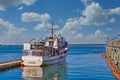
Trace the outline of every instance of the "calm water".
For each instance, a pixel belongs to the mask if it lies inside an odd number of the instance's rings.
[[[41,67],[25,67],[21,69],[20,67],[0,72],[0,80],[117,80],[112,73],[107,64],[103,59],[101,56],[101,54],[93,54],[93,52],[105,52],[105,47],[103,46],[81,46],[71,47],[70,45],[69,50],[69,52],[65,63],[61,63],[53,65]],[[1,46],[0,49],[0,62],[2,62],[12,60],[20,59],[21,57],[22,50],[22,46]]]

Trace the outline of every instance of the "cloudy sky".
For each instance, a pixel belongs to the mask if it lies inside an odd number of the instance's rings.
[[[54,27],[58,28],[58,30],[54,32],[60,32],[67,39],[69,43],[105,43],[106,41],[106,37],[112,38],[117,35],[120,34],[120,0],[0,0],[0,43],[3,44],[22,44],[28,41],[33,38],[38,38],[42,37],[43,38],[46,36],[50,35],[50,31],[47,29],[51,27],[51,23],[53,20],[54,24]]]

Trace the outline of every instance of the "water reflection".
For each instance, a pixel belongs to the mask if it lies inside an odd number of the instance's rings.
[[[57,64],[48,66],[38,67],[24,67],[22,72],[22,76],[24,80],[64,80],[66,73],[66,63],[61,63],[63,64]]]

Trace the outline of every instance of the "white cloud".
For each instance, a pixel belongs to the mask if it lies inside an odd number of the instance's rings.
[[[81,40],[83,38],[83,34],[82,33],[78,33],[75,37],[78,39],[76,40]]]
[[[103,31],[99,30],[95,30],[97,31],[93,34],[87,36],[86,39],[89,40],[94,40],[99,39],[103,39],[107,36],[106,35]]]
[[[81,29],[81,25],[80,22],[78,18],[71,18],[67,19],[67,21],[64,26],[63,29],[63,31],[66,30],[64,31],[69,30],[67,31],[72,30],[76,30]]]
[[[62,37],[63,35],[69,43],[82,43],[83,41],[82,42],[83,38],[84,38],[82,33],[78,33],[78,31],[76,34],[76,31],[69,31],[71,32],[66,32],[64,36],[62,33]]]
[[[104,43],[105,41],[106,34],[102,31],[101,30],[97,30],[93,33],[95,34],[90,34],[86,36],[81,33],[80,34],[81,28],[78,28],[82,26],[80,26],[75,29],[76,28],[72,28],[70,27],[69,29],[69,26],[64,26],[64,28],[62,28],[60,32],[61,32],[64,37],[65,35],[65,37],[69,43]]]
[[[112,18],[108,21],[111,23],[115,22],[115,18]]]
[[[50,16],[50,15],[46,13],[44,14],[40,14],[32,12],[27,12],[23,13],[21,17],[22,17],[22,21],[27,22],[31,22],[36,21],[41,22],[34,27],[32,28],[35,30],[40,31],[44,30],[44,31],[48,29],[48,28],[52,26],[48,21],[49,21],[51,17]],[[58,26],[57,27],[58,29]]]
[[[38,1],[36,0],[22,0],[22,4],[23,3],[29,6],[33,4],[34,4],[34,2]]]
[[[17,27],[13,24],[7,21],[5,21],[2,19],[0,19],[0,30],[1,32],[0,33],[2,34],[0,40],[1,43],[6,44],[10,44],[12,42],[13,43],[15,42],[13,41],[18,42],[18,45],[20,41],[19,40],[23,41],[20,39],[23,39],[24,35],[23,37],[22,33],[27,30],[24,28],[19,28]],[[16,42],[16,44],[17,44],[17,43]]]
[[[84,38],[82,33],[78,33],[75,35],[69,36],[68,42],[69,41],[71,43],[83,43],[83,40]]]
[[[28,13],[30,12],[26,12],[22,14],[22,21],[26,22],[39,21],[40,21],[40,15],[37,13],[32,12]]]
[[[22,21],[27,22],[37,21],[41,22],[39,21],[44,22],[45,22],[49,20],[50,19],[50,15],[46,13],[44,14],[40,14],[32,12],[28,13],[30,12],[26,12],[22,14]]]
[[[76,20],[75,21],[67,21],[63,28],[60,30],[60,32],[62,35],[65,36],[68,41],[72,43],[74,42],[78,42],[79,39],[77,39],[82,37],[82,34],[79,34],[79,31],[81,29],[81,27],[78,21]],[[78,34],[79,34],[79,35]],[[77,36],[76,36],[77,35]]]
[[[110,9],[109,10],[108,14],[111,14],[120,15],[120,7],[116,7],[118,8]]]
[[[50,19],[50,15],[46,13],[45,14],[41,14],[40,16],[41,22],[45,22],[49,20]]]
[[[0,10],[6,11],[5,10],[7,9],[4,9],[4,8],[0,6]]]
[[[81,41],[81,40],[83,37],[84,36],[80,33],[79,32],[81,28],[80,21],[79,23],[79,18],[71,18],[67,19],[67,21],[64,26],[60,31],[61,34],[66,37],[67,40],[72,43],[76,42],[76,43],[80,41]]]
[[[43,22],[41,23],[40,23],[34,27],[34,30],[39,31],[47,31],[48,33],[48,30],[51,30],[52,26],[53,25],[47,22]],[[59,26],[58,25],[54,25],[53,29],[54,28],[56,30],[60,29],[59,28]],[[57,33],[59,32],[55,32],[53,33]]]
[[[47,23],[39,23],[38,25],[33,28],[36,30],[42,30],[40,31],[44,30],[47,30],[49,26],[50,28],[51,24]]]
[[[22,6],[18,8],[18,10],[22,10],[23,8],[23,6]]]
[[[100,30],[96,30],[95,35],[96,38],[105,38],[106,36],[104,32]]]
[[[82,27],[85,26],[93,25],[97,26],[104,25],[115,22],[116,21],[114,17],[111,18],[112,15],[114,14],[118,15],[119,11],[119,8],[109,9],[103,9],[99,4],[99,3],[92,2],[86,5],[85,6],[85,10],[83,10],[82,15],[82,16],[74,18],[71,18],[67,19],[66,23],[65,24],[61,30],[60,31],[68,40],[68,41],[72,42],[69,40],[73,40],[73,42],[76,41],[78,42],[78,36],[80,37],[80,41],[82,39],[84,39],[84,40],[80,42],[86,42],[97,43],[97,41],[100,43],[104,43],[105,41],[106,34],[103,31],[99,30],[95,31],[95,33],[93,34],[88,35],[87,37],[83,37],[82,33],[80,33]],[[88,1],[90,0],[80,0],[86,3],[91,1],[92,0]],[[108,12],[112,11],[111,12],[111,13]],[[111,29],[106,29],[109,30]],[[75,10],[74,11],[75,13]]]
[[[120,9],[119,8],[111,9],[104,9],[98,4],[100,3],[91,2],[93,0],[80,0],[84,3],[86,3],[90,2],[89,4],[85,5],[85,10],[82,11],[82,16],[81,16],[78,18],[73,18],[75,19],[71,18],[68,20],[72,21],[70,20],[75,20],[76,19],[79,23],[81,25],[88,25],[86,26],[91,25],[97,25],[95,26],[105,25],[106,24],[115,22],[115,18],[114,17],[110,18],[109,16],[113,14],[117,14],[117,16],[120,12]],[[76,12],[74,11],[80,12],[80,10],[78,9],[73,11]]]
[[[86,8],[83,12],[82,14],[84,17],[71,18],[67,19],[67,20],[64,26],[61,30],[60,32],[67,38],[67,40],[71,42],[70,40],[72,40],[74,43],[76,40],[76,43],[80,41],[84,43],[86,42],[88,43],[89,41],[87,40],[90,40],[90,42],[95,42],[93,41],[98,40],[99,42],[103,42],[98,39],[102,39],[103,40],[105,36],[104,32],[103,32],[99,30],[98,30],[93,34],[90,35],[85,38],[85,36],[84,38],[81,32],[80,34],[80,31],[83,25],[93,25],[93,24],[98,26],[99,25],[103,25],[108,23],[110,21],[107,19],[107,15],[104,9],[102,9],[102,8],[98,3],[94,3],[94,2],[92,3],[91,4],[86,6]],[[111,22],[115,20],[113,19],[112,19]]]
[[[0,10],[6,10],[4,9],[10,6],[17,6],[21,4],[25,4],[25,5],[29,6],[36,2],[36,0],[0,0]]]
[[[107,28],[106,30],[110,31],[114,30],[112,28]]]
[[[86,25],[94,24],[95,25],[103,25],[107,23],[108,23],[109,20],[108,20],[106,12],[99,4],[99,3],[92,2],[89,6],[88,4],[82,14],[83,16],[85,16],[80,18],[81,22],[81,24]]]
[[[104,43],[105,41],[106,34],[102,31],[100,30],[96,30],[94,34],[90,34],[86,36],[81,33],[80,34],[81,28],[82,27],[79,19],[80,18],[72,18],[74,19],[70,18],[68,19],[67,20],[67,21],[64,26],[60,31],[61,32],[64,37],[65,35],[65,37],[68,41],[70,43]]]
[[[71,18],[67,19],[67,21],[64,26],[61,30],[60,32],[70,41],[70,40],[77,41],[77,42],[82,39],[83,39],[83,38],[87,40],[90,39],[92,40],[90,41],[98,40],[96,39],[101,38],[105,37],[105,36],[104,32],[103,32],[99,30],[98,29],[95,33],[88,36],[86,37],[88,38],[83,37],[82,33],[79,33],[83,25],[93,25],[93,24],[98,26],[99,25],[103,25],[108,23],[109,21],[109,19],[107,19],[107,15],[105,10],[103,9],[102,8],[99,4],[100,3],[96,3],[92,2],[89,6],[88,4],[82,14],[84,17]],[[80,42],[85,42],[84,40]],[[114,19],[110,20],[113,21],[114,21]]]
[[[85,41],[89,43],[104,43],[105,42],[106,34],[102,31],[100,30],[96,30],[94,34],[91,34],[86,37]]]

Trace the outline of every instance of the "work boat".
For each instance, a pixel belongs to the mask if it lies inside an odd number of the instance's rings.
[[[27,66],[35,66],[48,65],[58,63],[64,61],[65,61],[67,55],[68,49],[68,44],[66,40],[65,42],[65,38],[60,35],[56,36],[55,34],[53,37],[53,27],[52,30],[52,36],[48,37],[47,37],[44,39],[37,40],[33,39],[35,40],[28,42],[30,43],[25,43],[23,49],[22,61],[22,65]]]

